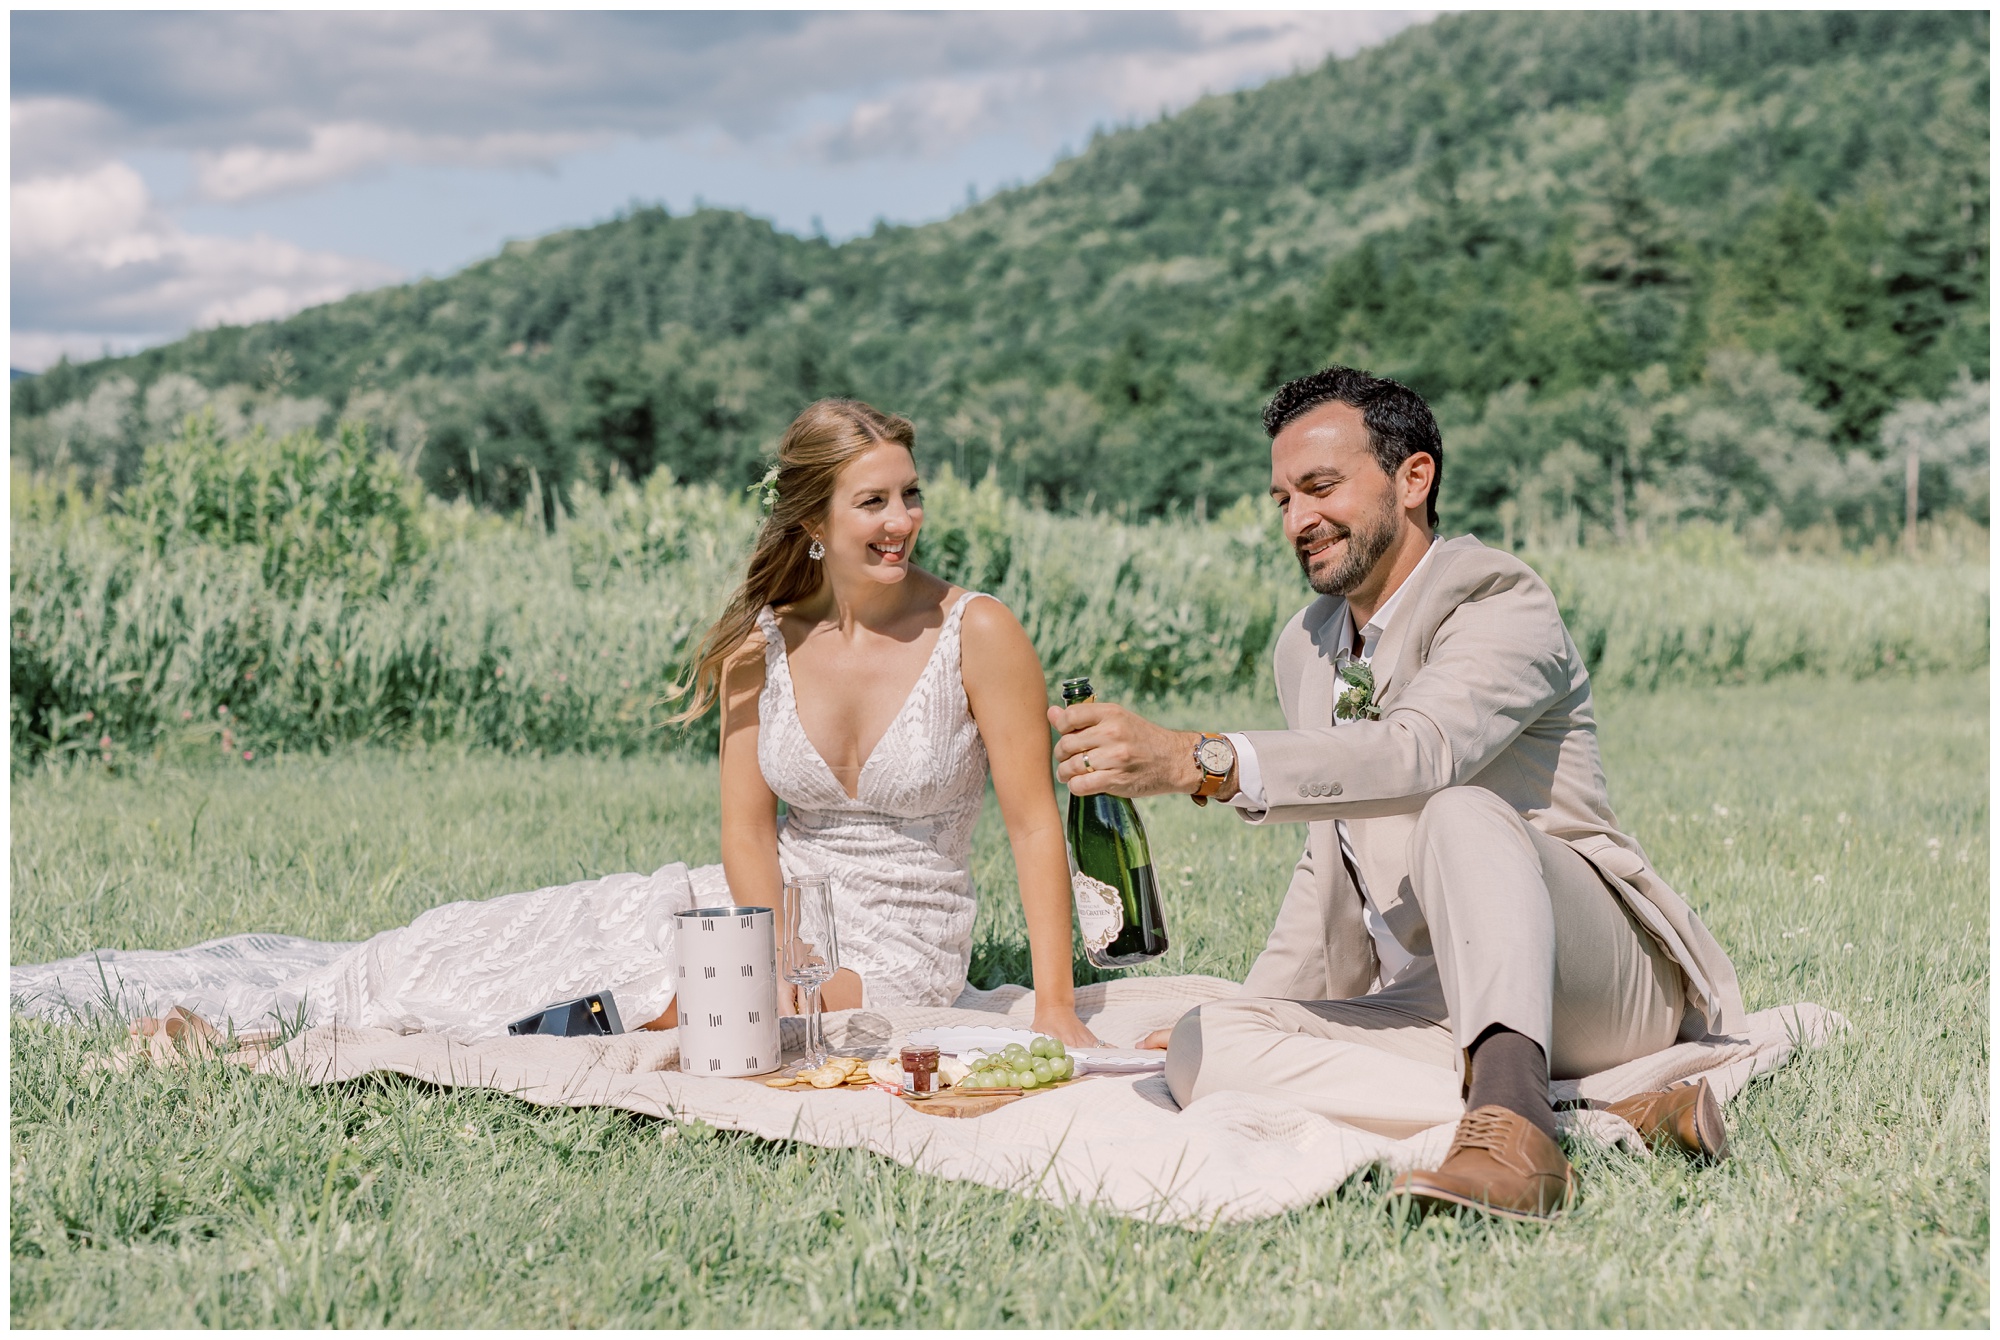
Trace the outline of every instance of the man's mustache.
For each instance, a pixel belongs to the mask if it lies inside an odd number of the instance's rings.
[[[1342,541],[1350,539],[1352,531],[1348,528],[1334,526],[1307,534],[1294,541],[1295,555],[1302,564],[1308,561],[1307,551],[1312,547],[1325,541]]]

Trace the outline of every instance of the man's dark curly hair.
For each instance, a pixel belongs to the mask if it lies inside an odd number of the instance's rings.
[[[1417,452],[1430,455],[1435,467],[1427,502],[1428,524],[1437,527],[1437,498],[1444,466],[1441,438],[1433,415],[1422,397],[1401,383],[1344,366],[1334,366],[1287,383],[1274,394],[1262,412],[1266,433],[1274,439],[1289,422],[1322,405],[1338,401],[1360,410],[1368,433],[1370,447],[1383,470],[1392,477],[1403,461]]]

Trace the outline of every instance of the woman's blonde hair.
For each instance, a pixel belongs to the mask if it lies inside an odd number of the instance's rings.
[[[825,399],[810,405],[795,418],[780,441],[774,481],[775,501],[757,537],[742,583],[700,643],[692,670],[672,696],[694,694],[686,706],[668,720],[678,724],[698,718],[717,698],[723,665],[754,629],[759,611],[766,605],[781,607],[814,594],[824,580],[822,567],[808,555],[812,539],[806,526],[825,517],[837,476],[848,463],[878,445],[894,443],[914,452],[915,428],[910,421],[855,400]]]

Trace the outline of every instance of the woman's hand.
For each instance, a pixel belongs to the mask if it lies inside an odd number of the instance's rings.
[[[821,1009],[826,1011],[860,1008],[863,998],[863,984],[857,973],[847,969],[840,969],[821,987]],[[808,1006],[808,991],[782,979],[779,985],[779,1010],[781,1015],[804,1015]]]
[[[1067,1046],[1098,1047],[1104,1045],[1082,1021],[1072,1006],[1037,1007],[1033,1021],[1033,1031],[1058,1039]]]
[[[1140,1049],[1153,1049],[1164,1050],[1168,1048],[1173,1028],[1169,1027],[1153,1031],[1140,1040],[1136,1045]]]

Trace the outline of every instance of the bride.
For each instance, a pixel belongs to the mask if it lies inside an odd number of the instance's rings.
[[[102,950],[53,964],[12,968],[9,992],[18,1007],[41,1015],[109,1008],[157,1013],[175,1005],[172,1031],[214,1023],[249,1029],[279,1020],[435,1031],[464,1041],[503,1033],[508,1022],[587,993],[610,989],[628,1026],[673,1028],[673,913],[704,906],[776,905],[786,873],[820,873],[830,879],[844,965],[823,990],[824,1006],[950,1005],[965,988],[976,902],[967,863],[989,772],[1015,857],[1035,984],[1035,1029],[1079,1046],[1096,1041],[1075,1012],[1070,933],[1070,877],[1051,773],[1043,671],[1023,628],[999,600],[955,587],[911,562],[924,517],[911,422],[851,400],[821,400],[789,425],[744,581],[698,648],[682,722],[720,702],[721,865],[624,874],[485,900],[444,904],[356,946],[257,933],[172,952]],[[168,1021],[142,1020],[148,1034]]]

